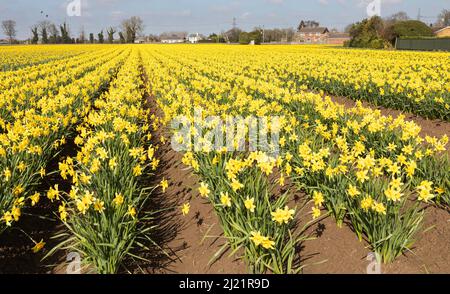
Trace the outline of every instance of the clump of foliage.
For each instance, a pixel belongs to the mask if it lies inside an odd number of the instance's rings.
[[[386,40],[382,37],[382,33],[384,26],[383,20],[379,16],[375,16],[369,19],[365,19],[352,25],[349,29],[351,40],[345,44],[349,47],[369,48],[376,49],[382,49],[386,47]]]
[[[395,43],[396,38],[416,38],[433,37],[434,35],[432,30],[429,26],[424,23],[420,21],[414,20],[407,20],[403,21],[397,22],[385,28],[385,33],[384,35],[387,40],[393,44]]]
[[[378,16],[373,17],[351,25],[348,30],[352,39],[345,44],[348,47],[369,48],[378,49],[388,48],[395,44],[395,40],[398,38],[416,38],[433,37],[434,35],[432,29],[423,22],[415,20],[409,20],[406,15],[401,18],[397,18],[395,15],[390,18],[384,19]]]

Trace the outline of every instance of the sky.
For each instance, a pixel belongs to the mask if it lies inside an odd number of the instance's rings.
[[[445,8],[450,10],[450,0],[298,0],[122,0],[0,0],[0,20],[13,19],[17,24],[17,39],[25,39],[31,36],[30,27],[41,20],[48,20],[58,24],[66,21],[69,25],[72,36],[78,36],[82,27],[88,35],[90,32],[97,34],[101,30],[111,26],[119,27],[121,20],[131,16],[139,16],[143,19],[145,26],[145,34],[157,34],[168,31],[183,31],[206,34],[229,30],[235,17],[237,26],[245,30],[250,30],[257,26],[268,28],[279,27],[279,28],[296,27],[301,19],[318,21],[321,25],[342,30],[349,24],[367,17],[367,5],[373,1],[381,1],[380,10],[382,18],[399,11],[406,11],[411,18],[417,18],[419,10],[423,21],[430,23],[435,22],[440,11]],[[67,6],[76,7],[77,1],[81,3],[80,16],[75,9],[67,13]],[[3,31],[0,31],[0,38],[5,38]]]

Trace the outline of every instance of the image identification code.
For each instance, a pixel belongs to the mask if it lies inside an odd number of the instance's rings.
[[[251,278],[245,279],[224,279],[220,281],[195,280],[187,278],[188,279],[180,281],[179,286],[180,289],[190,289],[205,290],[209,292],[216,288],[232,291],[238,289],[268,289],[270,286],[270,281],[267,279],[255,279]]]

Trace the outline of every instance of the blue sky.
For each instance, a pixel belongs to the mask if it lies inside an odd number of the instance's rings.
[[[0,20],[11,19],[17,21],[18,38],[27,38],[30,34],[30,26],[39,21],[45,19],[58,23],[65,21],[69,24],[72,35],[78,35],[83,26],[87,34],[91,32],[98,33],[101,29],[111,26],[119,26],[121,20],[127,17],[135,15],[139,16],[144,20],[146,33],[160,33],[166,31],[183,31],[205,33],[218,32],[231,28],[233,17],[236,17],[238,26],[248,30],[256,26],[275,27],[295,27],[301,19],[313,19],[328,27],[342,29],[348,24],[367,17],[366,10],[367,4],[372,0],[309,0],[305,1],[293,0],[126,0],[82,0],[81,16],[68,16],[66,12],[67,5],[73,0],[0,0]],[[387,16],[398,11],[405,11],[412,17],[417,18],[419,7],[426,22],[434,22],[436,17],[443,8],[450,9],[450,0],[381,0],[381,16]],[[1,31],[0,37],[4,37]]]

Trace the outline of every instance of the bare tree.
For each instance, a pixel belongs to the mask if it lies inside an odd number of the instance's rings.
[[[37,44],[39,40],[38,26],[36,25],[35,25],[31,27],[32,35],[33,35],[31,41],[32,44]]]
[[[287,34],[286,35],[287,42],[292,42],[294,38],[295,34],[295,30],[292,28],[288,28],[286,29],[283,30],[283,33]]]
[[[150,34],[148,37],[148,40],[151,42],[159,42],[160,40],[159,36],[154,34]]]
[[[438,26],[450,26],[450,10],[445,9],[439,14],[438,19]]]
[[[55,24],[51,23],[50,24],[48,27],[48,32],[50,37],[49,38],[49,43],[54,43],[54,44],[58,43],[59,36],[59,32],[58,29]]]
[[[72,43],[72,38],[70,36],[70,32],[69,27],[65,21],[61,26],[60,24],[61,37],[62,41],[64,44],[68,44]]]
[[[407,13],[402,11],[399,12],[394,14],[386,18],[386,21],[391,22],[405,21],[410,19]]]
[[[42,43],[44,44],[48,44],[49,43],[48,34],[50,25],[51,27],[51,22],[47,21],[40,21],[38,25],[39,29],[39,33],[40,33],[42,39]]]
[[[121,44],[125,44],[126,42],[125,36],[124,36],[123,32],[119,32],[119,36],[120,42]]]
[[[345,33],[349,33],[352,29],[354,25],[355,24],[350,24],[346,26],[344,30]]]
[[[134,43],[135,40],[137,36],[143,32],[144,28],[144,24],[141,18],[139,17],[134,16],[128,19],[127,19],[122,22],[122,32],[124,32],[127,43]]]
[[[79,41],[80,43],[84,44],[85,42],[85,37],[86,39],[85,35],[86,37],[84,26],[82,26],[80,30]]]
[[[2,28],[6,36],[9,38],[10,44],[12,44],[12,42],[17,32],[15,26],[16,28],[16,22],[13,20],[4,20],[6,21],[2,21]]]
[[[102,29],[101,31],[98,35],[98,42],[101,44],[105,43],[104,42],[104,34]]]
[[[228,38],[231,43],[238,43],[239,41],[240,34],[243,32],[240,28],[235,27],[226,32],[224,33],[226,34]]]
[[[111,45],[114,41],[114,35],[116,32],[115,28],[111,27],[107,29],[108,39],[108,41]]]

